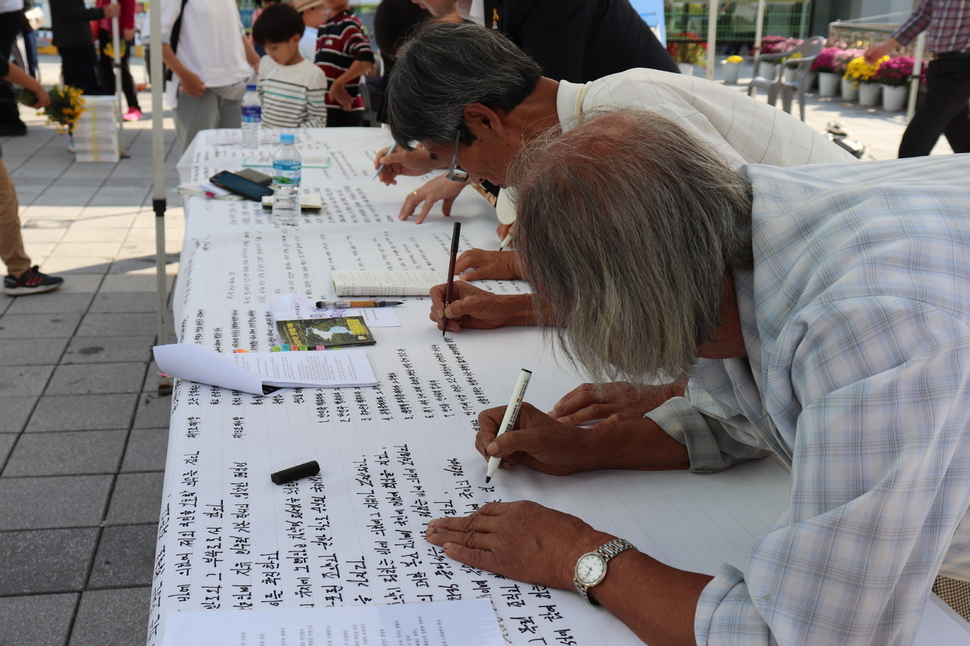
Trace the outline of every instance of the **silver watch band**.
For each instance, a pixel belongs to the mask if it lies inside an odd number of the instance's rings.
[[[604,564],[608,564],[609,561],[625,551],[638,549],[633,544],[626,540],[621,538],[617,538],[605,544],[593,552],[588,554],[596,554],[603,558]],[[590,589],[599,583],[601,583],[603,579],[593,584],[588,585],[580,583],[579,579],[574,577],[574,585],[583,600],[592,606],[597,607],[601,605],[594,599],[589,594]]]

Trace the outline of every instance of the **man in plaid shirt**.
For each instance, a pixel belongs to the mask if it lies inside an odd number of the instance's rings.
[[[527,501],[490,503],[469,516],[431,519],[426,537],[453,559],[518,580],[564,589],[578,587],[650,644],[911,644],[937,572],[970,581],[970,279],[970,197],[964,185],[970,169],[970,156],[782,168],[755,164],[733,171],[677,123],[648,111],[598,116],[562,135],[529,145],[512,171],[518,191],[516,239],[524,270],[552,311],[544,320],[556,326],[570,358],[586,367],[595,379],[649,380],[660,374],[691,376],[687,389],[642,390],[647,411],[587,427],[570,426],[523,403],[515,431],[496,436],[503,408],[482,411],[475,448],[510,465],[559,476],[599,469],[643,470],[682,468],[709,475],[768,454],[791,470],[789,512],[755,542],[746,563],[722,564],[714,574],[675,569],[575,517]],[[621,488],[609,513],[650,516]],[[593,550],[610,560],[592,568]],[[641,546],[644,536],[621,537]]]
[[[927,31],[926,45],[928,50],[936,53],[936,59],[929,64],[926,75],[928,89],[922,106],[916,113],[904,132],[898,154],[900,158],[929,155],[941,134],[945,135],[955,153],[970,152],[970,110],[968,104],[970,96],[970,4],[966,0],[922,0],[908,20],[886,40],[870,47],[864,56],[869,63],[873,63],[894,49],[911,43],[920,32]]]

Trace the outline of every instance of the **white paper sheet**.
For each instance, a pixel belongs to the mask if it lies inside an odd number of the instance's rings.
[[[385,605],[307,609],[169,613],[167,618],[165,646],[309,646],[313,644],[339,646],[416,646],[422,644],[433,644],[440,646],[506,646],[488,599],[478,599],[447,603],[427,603],[420,606]]]
[[[319,352],[280,352],[220,354],[208,347],[189,343],[154,346],[153,351],[156,363],[162,372],[171,376],[196,382],[258,395],[264,394],[264,386],[287,388],[331,388],[345,386],[373,386],[377,383],[364,350],[350,349]]]

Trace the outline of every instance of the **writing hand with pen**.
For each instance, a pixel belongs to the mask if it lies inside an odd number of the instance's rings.
[[[589,427],[572,426],[558,421],[527,403],[523,403],[513,432],[498,435],[498,428],[505,410],[505,406],[483,410],[479,415],[480,429],[476,435],[475,447],[486,459],[494,456],[502,459],[501,466],[507,468],[520,464],[533,470],[552,475],[566,475],[579,472],[603,469],[622,469],[645,470],[686,468],[689,464],[685,446],[667,434],[652,420],[642,417]]]
[[[505,295],[497,295],[473,286],[465,281],[454,281],[450,304],[445,305],[446,284],[438,285],[429,290],[432,301],[430,319],[436,323],[438,328],[456,332],[463,328],[476,329],[494,329],[500,327],[516,325],[536,325],[531,294]]]

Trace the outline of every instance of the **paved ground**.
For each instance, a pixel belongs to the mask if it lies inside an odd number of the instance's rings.
[[[0,295],[0,646],[144,645],[156,528],[166,450],[169,398],[157,396],[157,380],[150,362],[150,349],[157,339],[154,255],[155,217],[151,210],[150,121],[125,125],[124,134],[130,157],[115,164],[77,163],[66,148],[67,140],[27,109],[21,111],[30,128],[27,137],[2,139],[4,161],[17,187],[27,250],[45,272],[63,275],[66,286],[51,294],[14,298]],[[843,119],[879,160],[893,158],[904,127],[903,116],[811,97],[807,122],[821,131],[831,119]],[[183,229],[181,208],[170,208],[166,220],[169,285],[175,277]],[[171,121],[166,119],[167,184],[174,187],[177,155]],[[45,58],[41,76],[49,85],[58,76],[57,59]],[[146,115],[151,104],[147,93],[139,98]],[[135,81],[143,80],[142,68],[135,66]],[[950,152],[944,141],[935,153]]]

